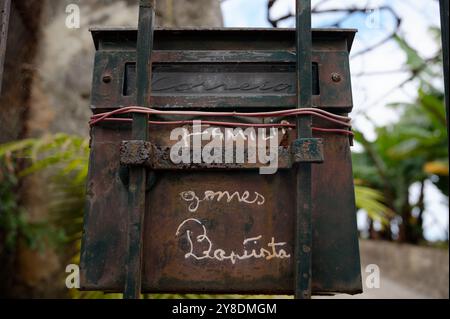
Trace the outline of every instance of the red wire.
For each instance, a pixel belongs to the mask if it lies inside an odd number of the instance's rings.
[[[345,116],[341,116],[322,110],[323,109],[312,108],[294,109],[278,111],[266,112],[255,112],[251,113],[233,112],[216,112],[194,111],[164,111],[141,107],[135,106],[131,106],[129,107],[125,107],[109,112],[94,115],[92,118],[94,119],[108,115],[120,114],[133,112],[142,113],[152,114],[167,115],[180,115],[203,116],[231,116],[254,117],[265,117],[284,116],[287,114],[296,114],[297,112],[308,111],[319,113],[334,118],[338,120],[348,121],[352,120],[350,118]]]
[[[293,116],[294,115],[311,115],[319,117],[334,123],[348,127],[351,127],[350,118],[337,115],[318,109],[309,108],[270,112],[245,113],[235,112],[210,112],[188,111],[161,111],[148,108],[136,107],[127,107],[120,109],[95,115],[94,115],[89,123],[92,126],[106,119],[113,115],[128,113],[133,113],[165,115],[214,116],[220,116],[218,117],[229,116],[254,117]],[[343,122],[339,119],[345,120]]]
[[[312,130],[317,132],[332,133],[342,134],[352,136],[354,136],[354,134],[351,130],[335,129],[328,129],[324,128],[312,127]]]
[[[208,125],[220,126],[231,127],[251,127],[262,128],[281,127],[296,128],[296,124],[287,123],[255,124],[251,123],[231,122],[202,121],[202,119],[201,124]],[[330,129],[324,128],[312,127],[312,130],[317,132],[332,133],[342,134],[352,136],[355,134],[350,130],[340,129]],[[190,125],[194,124],[195,120],[186,120],[184,121],[149,121],[149,124],[156,125]],[[127,118],[105,118],[101,121],[122,122],[131,122],[134,120]]]
[[[287,123],[288,124],[280,123],[275,123],[263,124],[259,123],[255,124],[251,123],[233,122],[206,121],[201,120],[201,125],[209,125],[231,127],[240,127],[238,126],[247,127],[267,128],[276,127],[286,127],[295,128],[296,126],[295,124]],[[148,124],[159,125],[193,125],[196,120],[184,120],[180,121],[149,121]],[[132,122],[132,119],[124,118],[107,118],[102,121],[128,122]]]

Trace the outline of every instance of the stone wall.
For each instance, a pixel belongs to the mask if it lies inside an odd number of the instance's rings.
[[[383,283],[383,278],[387,278],[413,290],[431,298],[449,298],[449,251],[445,249],[415,246],[407,244],[400,244],[382,241],[372,241],[360,240],[361,261],[363,266],[371,264],[375,264],[379,266],[380,270],[381,286]]]
[[[95,1],[87,0],[46,0],[42,17],[42,37],[38,50],[36,62],[37,76],[33,90],[33,102],[30,112],[30,120],[28,124],[28,131],[31,136],[41,135],[46,132],[64,132],[88,136],[87,122],[91,113],[89,107],[93,61],[95,52],[89,31],[90,26],[136,26],[138,17],[138,0],[99,0]],[[189,1],[171,0],[157,0],[157,25],[161,26],[178,27],[192,26],[217,27],[222,25],[222,21],[219,0],[193,0]],[[67,5],[72,3],[79,5],[81,12],[81,29],[69,29],[65,27],[66,14],[65,9]]]

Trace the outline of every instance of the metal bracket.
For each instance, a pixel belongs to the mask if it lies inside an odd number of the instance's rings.
[[[185,163],[177,164],[172,161],[170,154],[171,150],[170,146],[157,146],[149,142],[136,140],[131,140],[121,142],[120,155],[120,161],[122,165],[131,166],[145,166],[154,170],[189,170],[214,169],[256,169],[260,168],[264,165],[260,163],[207,163],[203,162],[199,163]],[[323,148],[323,140],[314,138],[295,140],[290,147],[278,147],[278,169],[289,169],[298,163],[321,163],[324,161]],[[247,149],[243,157],[246,158],[248,154]],[[224,149],[221,158],[225,158]],[[191,148],[190,150],[191,154],[191,158],[193,158]]]
[[[122,141],[120,149],[120,161],[122,165],[131,166],[146,166],[151,164],[151,160],[153,152],[153,145],[149,142],[141,140],[131,140],[129,141]]]
[[[296,140],[292,144],[292,150],[293,162],[296,163],[308,162],[311,163],[320,163],[324,162],[324,156],[323,139],[313,138],[305,138]]]

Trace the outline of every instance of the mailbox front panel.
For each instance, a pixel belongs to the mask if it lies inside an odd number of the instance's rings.
[[[200,171],[149,171],[144,228],[143,291],[167,293],[240,293],[289,294],[294,292],[294,268],[295,192],[295,170],[283,169],[272,175],[260,175],[257,170],[211,170]],[[151,100],[160,108],[232,108],[260,110],[294,107],[296,98],[292,86],[295,81],[292,52],[276,52],[274,45],[290,47],[294,31],[283,31],[276,36],[261,30],[248,32],[255,39],[248,41],[245,34],[236,35],[216,32],[203,39],[202,48],[190,30],[183,38],[183,30],[163,37],[164,31],[156,32],[155,72],[153,82],[157,90]],[[131,138],[130,124],[107,123],[93,128],[87,204],[81,261],[82,289],[121,292],[124,285],[127,244],[127,169],[120,166],[120,143]],[[322,133],[314,136],[324,139],[325,163],[313,166],[312,202],[313,206],[313,293],[357,293],[361,291],[361,280],[349,138],[345,136]],[[109,30],[105,35],[96,34],[98,49],[94,76],[93,111],[132,105],[134,100],[133,77],[134,71],[133,32],[127,31],[116,32],[115,39]],[[348,66],[348,35],[322,31],[315,39],[315,55],[316,91],[315,101],[344,114],[352,108]],[[174,142],[169,140],[172,127],[150,126],[150,142],[160,146],[171,146]],[[249,45],[254,51],[272,49],[272,54],[249,62],[247,54],[240,55]],[[337,70],[345,81],[334,85],[335,94],[324,94],[333,83],[329,75]],[[177,45],[205,50],[205,55],[176,51]],[[281,144],[289,145],[296,137],[295,130],[285,131]],[[112,81],[106,83],[102,80],[105,75],[112,74]],[[222,52],[227,46],[234,52],[224,56]],[[314,125],[323,127],[327,124],[316,120]],[[329,63],[331,57],[340,64]],[[158,81],[166,77],[174,80]]]

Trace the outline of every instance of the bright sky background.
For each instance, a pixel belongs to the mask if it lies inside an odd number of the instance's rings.
[[[381,47],[371,52],[351,59],[352,82],[354,101],[354,110],[352,115],[355,127],[363,132],[370,138],[374,139],[373,127],[371,123],[359,114],[364,113],[379,126],[396,120],[399,116],[392,110],[384,106],[390,103],[399,102],[410,102],[414,100],[418,87],[416,82],[412,82],[399,89],[400,84],[410,76],[408,72],[398,72],[386,74],[360,76],[359,74],[383,71],[399,70],[407,58],[394,41],[390,41]],[[360,7],[375,7],[385,4],[391,5],[402,18],[401,35],[425,58],[434,56],[438,49],[438,45],[428,31],[431,26],[440,26],[440,20],[438,0],[348,0],[344,1],[332,0],[319,8],[321,9],[347,7],[355,6]],[[226,0],[221,4],[226,27],[271,27],[266,19],[267,11],[267,0]],[[383,11],[380,15],[373,14],[369,20],[366,15],[355,15],[346,21],[344,27],[359,29],[352,51],[356,53],[372,43],[376,43],[393,29],[395,21],[389,13]],[[426,187],[426,205],[427,209],[424,216],[425,237],[429,240],[442,240],[447,238],[449,221],[447,199],[429,182]],[[295,0],[278,0],[272,11],[272,17],[276,18],[295,11]],[[340,16],[335,14],[313,15],[313,27],[328,27]],[[366,226],[366,219],[363,213],[358,213],[358,224],[361,229]],[[411,191],[411,196],[416,199],[419,190],[418,185],[414,185]],[[289,19],[281,27],[294,27],[294,21]],[[312,7],[316,5],[321,1],[313,0]],[[442,81],[437,84],[443,86]]]

